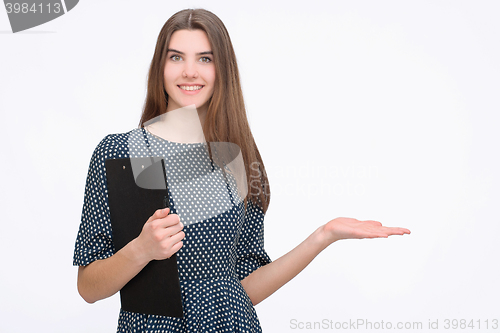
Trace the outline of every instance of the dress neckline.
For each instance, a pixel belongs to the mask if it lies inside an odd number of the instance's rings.
[[[148,130],[146,127],[142,127],[143,134],[149,135],[150,136],[156,140],[164,143],[178,145],[196,146],[200,146],[205,144],[204,142],[190,143],[184,143],[176,142],[168,140],[156,135]]]

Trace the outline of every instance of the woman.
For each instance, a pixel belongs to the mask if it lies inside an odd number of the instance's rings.
[[[78,289],[82,297],[89,303],[111,296],[117,292],[152,260],[166,259],[176,252],[183,300],[184,318],[177,318],[135,313],[120,310],[118,332],[261,332],[260,326],[253,306],[264,300],[300,272],[321,251],[337,240],[351,238],[372,238],[409,233],[408,229],[384,227],[377,221],[360,221],[348,218],[337,218],[320,227],[292,251],[271,263],[263,247],[263,219],[271,198],[264,166],[247,121],[235,56],[229,36],[223,24],[214,14],[202,9],[180,11],[169,19],[160,32],[149,72],[147,97],[139,128],[126,133],[110,135],[103,139],[94,152],[89,169],[81,224],[75,248],[74,265],[79,265]],[[146,153],[146,147],[141,140],[145,137],[150,153],[168,157],[172,151],[190,154],[203,145],[200,135],[208,142],[229,142],[239,146],[245,167],[245,177],[252,180],[244,183],[242,202],[232,199],[233,208],[187,225],[188,214],[176,213],[182,209],[182,201],[174,196],[170,209],[157,210],[145,223],[140,235],[117,252],[113,248],[106,187],[104,161],[111,158],[142,156]],[[189,114],[183,108],[194,105],[201,126],[199,131],[189,126],[180,131],[171,114]],[[190,203],[207,212],[217,200],[203,199],[204,190],[192,188],[199,200]],[[174,178],[197,167],[193,164],[182,172],[167,160],[167,178]],[[217,168],[212,164],[212,175],[226,176],[225,167]],[[184,136],[181,143],[169,137],[176,131]],[[181,163],[190,163],[188,158]],[[209,157],[213,156],[209,146]],[[218,199],[216,205],[222,206]]]

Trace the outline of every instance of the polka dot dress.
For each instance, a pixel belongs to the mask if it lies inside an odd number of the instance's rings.
[[[73,265],[84,266],[94,261],[112,256],[115,252],[113,243],[106,184],[105,159],[157,156],[165,159],[169,191],[171,212],[179,215],[181,222],[185,224],[183,246],[177,253],[177,260],[184,313],[184,318],[167,317],[120,311],[117,332],[148,332],[152,333],[169,332],[183,333],[206,332],[261,332],[259,321],[254,308],[240,281],[255,270],[271,261],[264,249],[263,230],[264,215],[262,209],[248,200],[246,212],[243,202],[237,197],[234,182],[226,181],[220,168],[210,160],[204,143],[176,143],[159,138],[142,129],[135,129],[127,133],[107,135],[96,148],[91,160],[86,183],[81,222],[75,246]]]

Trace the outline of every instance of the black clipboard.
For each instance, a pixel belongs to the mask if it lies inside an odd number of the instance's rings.
[[[109,159],[105,161],[109,205],[115,251],[119,250],[140,234],[144,224],[157,209],[169,207],[169,198],[164,159],[154,162],[151,157],[145,158],[127,158]],[[122,310],[139,313],[183,318],[183,311],[176,257],[175,254],[167,260],[152,260],[132,279],[120,290],[121,304]],[[146,166],[136,179],[132,167],[138,165]]]

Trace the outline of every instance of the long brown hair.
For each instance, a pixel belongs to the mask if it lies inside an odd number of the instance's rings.
[[[250,129],[246,113],[235,54],[229,35],[222,21],[214,14],[204,9],[187,9],[178,12],[169,18],[161,30],[159,34],[153,58],[149,69],[147,94],[139,126],[143,127],[146,122],[166,112],[168,97],[165,89],[163,76],[169,42],[172,35],[175,31],[183,29],[192,30],[200,29],[207,34],[212,49],[216,73],[214,91],[209,103],[208,109],[203,126],[204,135],[207,142],[228,142],[236,144],[240,147],[245,166],[248,193],[244,200],[245,208],[249,199],[266,213],[270,200],[270,191],[268,179],[262,159]]]

